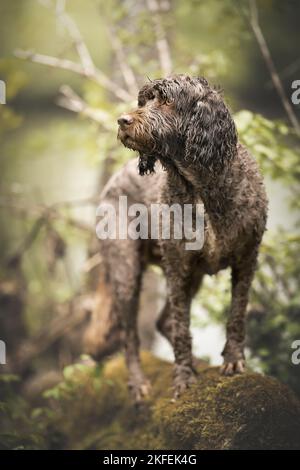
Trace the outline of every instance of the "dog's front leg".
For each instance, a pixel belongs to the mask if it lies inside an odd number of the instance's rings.
[[[174,350],[175,359],[174,372],[174,398],[177,399],[191,384],[195,382],[195,374],[193,368],[190,328],[190,307],[191,303],[190,286],[189,280],[184,278],[180,277],[178,269],[174,268],[167,276],[168,290],[170,306],[170,310],[172,329],[172,343]]]
[[[237,264],[232,267],[232,300],[229,318],[227,323],[226,334],[227,337],[225,346],[222,354],[224,358],[224,363],[220,371],[225,375],[231,375],[244,372],[245,366],[244,346],[245,340],[245,318],[249,292],[255,268],[257,255],[255,251],[252,256],[244,260],[242,264]]]

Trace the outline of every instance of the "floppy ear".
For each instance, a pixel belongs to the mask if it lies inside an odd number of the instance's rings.
[[[217,92],[213,91],[197,101],[193,110],[186,135],[185,161],[197,163],[210,171],[221,172],[229,161],[233,158],[236,153],[237,137],[236,127],[228,109],[220,96]]]

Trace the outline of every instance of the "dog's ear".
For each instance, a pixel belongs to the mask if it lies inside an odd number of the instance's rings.
[[[195,104],[192,110],[186,135],[186,141],[185,158],[186,162],[192,162],[197,163],[210,171],[221,172],[229,161],[233,158],[236,153],[237,137],[236,127],[228,109],[220,95],[216,91],[208,92],[206,96],[200,98]]]

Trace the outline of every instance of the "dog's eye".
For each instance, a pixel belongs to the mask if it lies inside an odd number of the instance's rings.
[[[138,101],[138,105],[139,107],[143,107],[146,106],[147,103],[153,101],[155,99],[155,95],[153,94],[151,94],[146,97],[140,98]]]

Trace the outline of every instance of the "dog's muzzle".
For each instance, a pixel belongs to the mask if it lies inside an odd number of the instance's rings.
[[[133,124],[133,117],[128,114],[124,114],[120,116],[117,121],[121,129],[125,129],[126,128],[132,124]]]
[[[133,117],[128,114],[124,114],[119,117],[117,121],[119,125],[118,134],[118,139],[120,139],[124,146],[125,146],[132,149],[136,149],[134,143],[134,141],[132,137],[132,125],[134,121]]]

